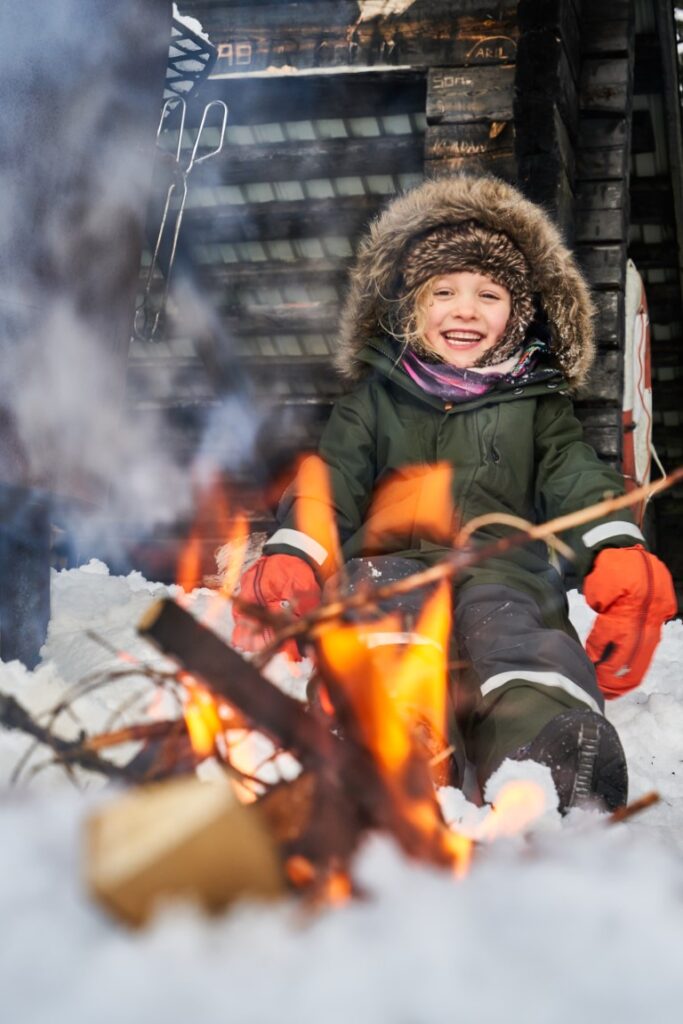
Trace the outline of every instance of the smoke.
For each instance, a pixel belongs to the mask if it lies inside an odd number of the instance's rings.
[[[54,0],[48,5],[28,0],[3,18],[4,56],[0,66],[2,154],[0,158],[0,489],[44,497],[58,513],[61,523],[77,533],[77,545],[103,557],[119,558],[122,526],[146,532],[192,513],[192,477],[174,445],[162,411],[132,418],[126,410],[126,373],[144,223],[149,197],[155,131],[160,112],[170,32],[171,5],[165,0]],[[202,445],[202,472],[207,472],[207,451],[218,448],[224,469],[242,465],[258,431],[260,419],[235,378],[225,405],[219,405],[209,424],[208,444]],[[202,323],[201,298],[190,287],[192,332],[201,338],[217,325]],[[230,347],[223,339],[222,351],[229,361]]]

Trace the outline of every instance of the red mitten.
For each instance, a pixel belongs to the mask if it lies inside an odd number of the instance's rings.
[[[677,613],[677,604],[672,578],[665,565],[640,545],[627,548],[605,548],[597,554],[593,568],[584,581],[584,595],[589,605],[599,613],[586,643],[586,651],[596,667],[598,685],[607,699],[615,698],[638,686],[648,667],[660,638],[662,624]]]
[[[305,614],[315,608],[320,602],[321,589],[310,566],[303,559],[287,554],[264,555],[245,572],[241,580],[239,596],[245,601],[258,604],[274,612],[290,611],[297,617]],[[232,646],[248,651],[258,650],[272,640],[272,630],[260,626],[235,607],[234,614],[235,626],[232,637]],[[294,661],[302,660],[295,640],[289,639],[281,649]]]

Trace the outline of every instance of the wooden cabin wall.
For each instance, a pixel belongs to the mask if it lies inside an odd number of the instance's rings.
[[[277,466],[291,451],[313,445],[340,386],[329,369],[348,265],[359,235],[394,192],[422,179],[463,170],[493,173],[516,183],[555,217],[592,285],[597,308],[598,360],[577,405],[589,442],[609,462],[620,465],[624,330],[624,294],[630,199],[637,218],[657,201],[648,189],[629,188],[631,142],[644,146],[649,128],[639,111],[633,116],[634,0],[503,0],[492,5],[480,0],[400,0],[382,5],[348,0],[183,0],[181,12],[198,18],[218,49],[217,65],[188,113],[187,146],[192,144],[204,103],[220,97],[230,105],[228,143],[219,160],[205,163],[194,179],[182,236],[194,287],[216,311],[200,329],[180,323],[164,338],[164,358],[143,344],[134,347],[130,388],[140,410],[167,408],[169,426],[190,458],[213,410],[245,384],[255,407],[268,407],[261,451]],[[663,288],[651,298],[657,310],[666,299]]]

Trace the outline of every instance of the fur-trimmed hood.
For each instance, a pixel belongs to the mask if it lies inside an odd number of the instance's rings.
[[[494,177],[457,176],[428,181],[395,199],[373,223],[361,243],[350,276],[350,289],[342,314],[339,348],[335,360],[337,368],[347,379],[354,380],[363,375],[367,366],[357,356],[372,337],[377,337],[380,323],[385,322],[400,285],[400,268],[404,252],[414,238],[439,225],[474,220],[490,228],[505,232],[527,259],[531,272],[531,286],[548,318],[552,336],[552,350],[570,385],[574,388],[583,383],[594,359],[593,307],[588,287],[558,230],[541,208],[528,200],[514,187]]]

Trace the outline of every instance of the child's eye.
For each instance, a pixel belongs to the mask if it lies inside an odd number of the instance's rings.
[[[451,296],[452,292],[448,289],[439,289],[434,291],[433,295],[438,298],[447,298]]]
[[[483,292],[481,294],[483,298],[488,299],[492,299],[499,300],[500,296],[496,293],[490,292]]]

